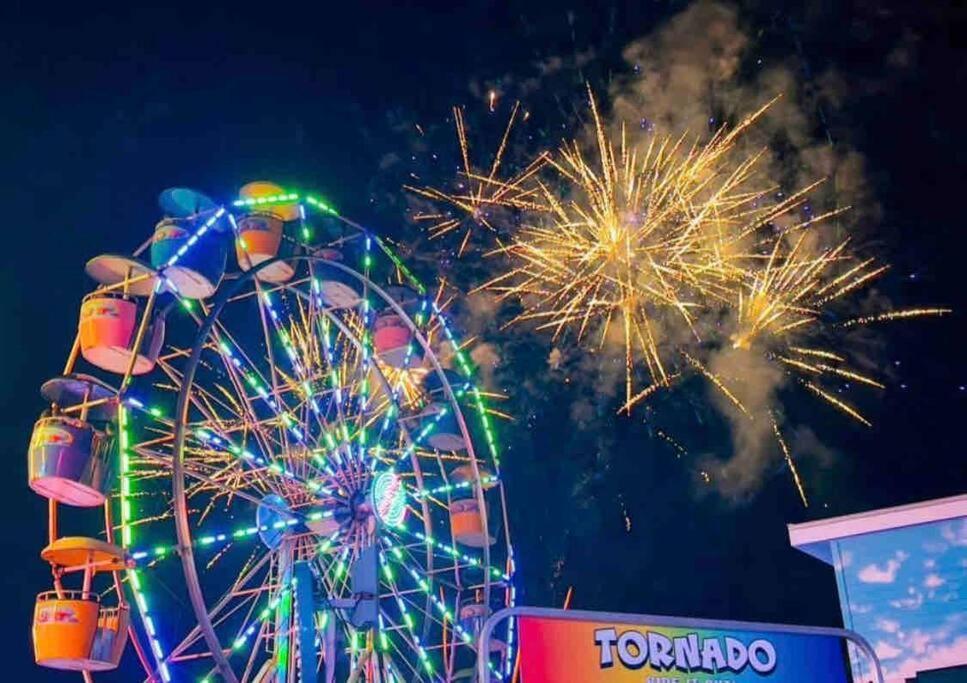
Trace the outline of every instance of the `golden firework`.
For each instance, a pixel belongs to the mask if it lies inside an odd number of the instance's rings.
[[[870,284],[887,271],[888,266],[876,264],[874,259],[859,260],[847,251],[848,242],[844,241],[831,248],[807,246],[814,236],[805,230],[788,249],[784,249],[785,240],[778,238],[764,266],[750,268],[733,309],[737,326],[730,339],[733,348],[761,351],[797,375],[805,387],[831,405],[864,424],[871,424],[858,410],[815,384],[824,379],[845,379],[876,388],[885,387],[881,382],[849,366],[842,352],[827,345],[839,342],[835,330],[881,321],[946,314],[950,309],[922,308],[887,312],[853,319],[839,324],[824,322],[824,315],[829,307],[847,295]]]
[[[547,174],[536,175],[515,189],[538,204],[526,212],[526,220],[510,241],[491,252],[505,257],[510,267],[479,287],[522,300],[526,307],[512,322],[532,321],[557,336],[572,328],[579,340],[593,332],[599,346],[618,340],[624,352],[626,410],[649,394],[649,386],[669,384],[670,364],[680,361],[679,352],[666,342],[669,328],[685,327],[696,340],[705,333],[694,323],[702,313],[731,300],[743,279],[742,261],[761,227],[799,207],[807,199],[805,190],[776,203],[764,200],[776,190],[772,185],[753,187],[761,154],[735,160],[736,139],[768,108],[767,104],[731,130],[721,129],[705,144],[687,143],[685,136],[652,138],[642,150],[634,146],[623,126],[616,142],[610,138],[592,94],[588,92],[594,141],[590,150],[574,139],[546,158]],[[646,388],[635,393],[638,366],[643,366]],[[802,229],[805,221],[789,228]]]
[[[571,140],[537,158],[524,172],[506,183],[496,179],[516,107],[489,173],[474,173],[470,164],[462,115],[455,110],[458,138],[471,191],[456,196],[428,188],[412,189],[426,198],[461,208],[463,217],[433,224],[430,234],[441,235],[473,222],[501,235],[490,253],[499,272],[476,288],[519,301],[523,309],[508,324],[529,323],[558,337],[569,333],[599,350],[619,349],[624,361],[624,412],[690,374],[702,376],[737,408],[741,419],[766,421],[805,504],[808,499],[774,407],[748,409],[741,399],[752,387],[736,390],[743,378],[717,375],[707,361],[721,350],[754,353],[830,406],[867,426],[868,418],[827,384],[836,380],[882,389],[881,381],[851,365],[841,347],[845,329],[877,322],[946,314],[945,308],[914,308],[865,315],[838,322],[833,310],[884,274],[889,267],[854,253],[848,240],[834,239],[824,223],[847,208],[811,213],[806,204],[820,180],[784,196],[767,176],[765,151],[746,153],[739,145],[743,135],[770,106],[771,101],[732,127],[722,127],[704,143],[686,137],[650,136],[644,145],[635,144],[625,127],[609,130],[589,89],[590,141]],[[495,225],[479,213],[485,205],[518,210],[517,225]]]
[[[487,171],[478,171],[472,162],[463,110],[457,106],[452,109],[462,161],[462,170],[458,179],[459,191],[449,192],[439,188],[404,185],[405,189],[436,204],[447,207],[449,211],[418,212],[414,217],[417,222],[429,223],[428,230],[431,238],[441,237],[453,232],[464,231],[457,254],[462,255],[466,250],[474,226],[481,226],[494,233],[496,229],[489,215],[490,210],[501,208],[529,209],[535,207],[530,198],[533,191],[524,186],[544,165],[545,155],[539,155],[521,172],[506,180],[500,180],[499,175],[509,139],[521,105],[518,101],[513,108],[500,143]],[[493,111],[493,101],[491,97],[491,111]]]
[[[823,381],[846,380],[881,390],[885,385],[875,378],[850,366],[845,353],[832,345],[843,342],[837,332],[842,329],[881,321],[945,314],[950,309],[922,308],[886,312],[837,323],[831,321],[831,307],[849,295],[871,284],[888,270],[888,266],[877,264],[874,258],[860,259],[848,251],[848,240],[831,247],[821,246],[821,235],[805,229],[794,240],[787,235],[778,235],[764,264],[761,259],[747,266],[743,282],[729,311],[734,321],[734,331],[728,340],[733,348],[759,354],[768,361],[779,364],[796,382],[822,401],[865,426],[871,426],[869,419],[857,408],[822,385]],[[804,504],[808,502],[802,482],[775,415],[770,409],[768,416],[778,445],[786,460]],[[703,367],[702,372],[751,419],[763,419],[767,416],[749,415],[722,378],[711,374]]]

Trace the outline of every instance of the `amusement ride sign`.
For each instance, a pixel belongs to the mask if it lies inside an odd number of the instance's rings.
[[[875,662],[870,646],[857,635],[845,630],[751,623],[529,608],[514,608],[494,614],[483,631],[480,652],[487,652],[492,624],[515,617],[520,640],[520,680],[527,683],[852,683],[846,642],[851,642]],[[477,666],[487,666],[483,658]]]

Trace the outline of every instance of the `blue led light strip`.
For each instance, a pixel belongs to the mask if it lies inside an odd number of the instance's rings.
[[[332,495],[331,491],[316,482],[308,482],[300,478],[292,472],[276,462],[269,463],[263,458],[246,449],[241,448],[225,435],[216,434],[209,428],[201,428],[188,433],[204,444],[211,446],[219,446],[222,450],[253,466],[255,465],[264,466],[274,473],[290,480],[315,492],[322,491],[328,495]],[[161,421],[162,415],[159,409],[146,407],[143,402],[133,397],[126,397],[123,403]]]
[[[165,283],[175,294],[179,294],[177,287],[168,278],[164,277],[163,271],[168,268],[176,265],[181,258],[191,249],[206,232],[214,226],[217,222],[226,212],[225,207],[219,207],[212,216],[203,223],[189,238],[165,263],[159,271],[159,275],[161,276],[155,286],[155,291],[160,292]]]
[[[489,572],[492,578],[503,581],[510,581],[511,577],[496,567],[490,566],[486,566],[480,559],[466,554],[454,547],[426,535],[421,532],[408,529],[404,527],[397,527],[394,531],[402,531],[423,542],[431,544],[449,556],[460,559],[469,565]]]
[[[438,486],[431,489],[413,489],[410,494],[417,499],[430,496],[442,493],[447,493],[472,488],[476,482],[468,481],[457,482]],[[480,485],[485,486],[498,483],[499,480],[495,477],[487,476],[480,477]]]

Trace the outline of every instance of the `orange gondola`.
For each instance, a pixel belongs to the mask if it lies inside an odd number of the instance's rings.
[[[51,564],[55,579],[54,590],[41,593],[36,598],[32,631],[35,660],[38,664],[49,668],[87,672],[111,670],[117,667],[127,641],[130,618],[129,608],[123,601],[112,607],[102,605],[98,593],[91,589],[96,574],[123,570],[129,565],[125,550],[106,542],[87,537],[64,537],[53,542],[41,552],[41,557]],[[65,589],[61,583],[62,577],[72,573],[83,573],[83,587],[79,590]]]
[[[119,374],[125,374],[133,355],[137,355],[132,370],[133,375],[142,375],[152,370],[157,359],[164,337],[164,317],[155,314],[136,352],[133,348],[140,318],[144,311],[138,301],[119,293],[96,291],[85,297],[80,312],[79,331],[82,356],[90,363],[105,370]]]
[[[243,271],[252,269],[267,261],[278,258],[282,259],[295,254],[297,243],[293,236],[301,215],[298,204],[275,201],[266,203],[268,199],[286,195],[282,187],[270,182],[256,180],[242,187],[239,193],[240,200],[253,202],[250,212],[237,219],[236,255],[239,266]],[[293,277],[295,270],[292,264],[285,261],[279,261],[259,269],[256,276],[259,280],[275,283],[287,281]]]

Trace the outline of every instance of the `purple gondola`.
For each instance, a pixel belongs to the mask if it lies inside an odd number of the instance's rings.
[[[116,407],[114,389],[94,378],[84,375],[71,375],[50,380],[41,387],[41,394],[60,409],[73,407],[75,416],[60,414],[42,416],[35,424],[28,451],[28,485],[38,494],[65,504],[80,507],[101,506],[110,490],[113,471],[114,438],[107,431],[109,422],[114,418]]]

